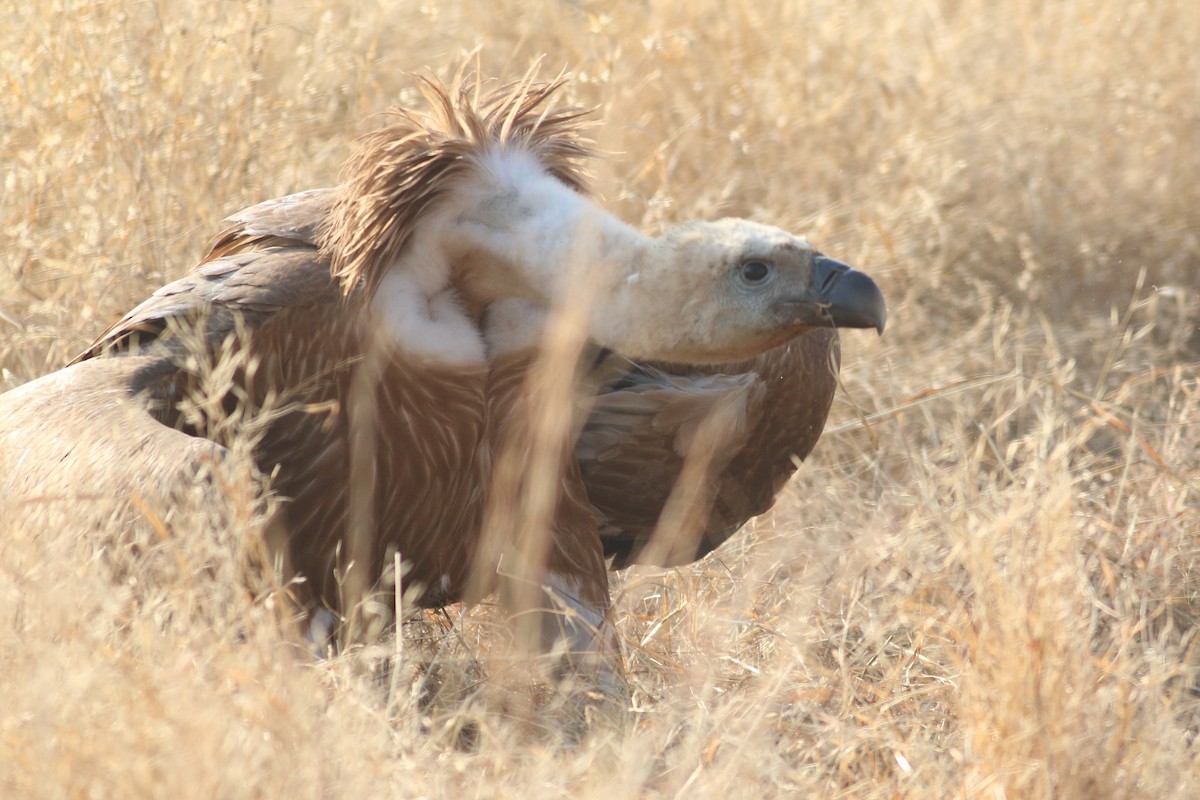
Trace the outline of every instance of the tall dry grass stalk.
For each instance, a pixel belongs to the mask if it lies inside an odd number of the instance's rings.
[[[235,473],[218,480],[225,502],[133,532],[70,529],[49,513],[38,531],[0,526],[0,794],[16,797],[464,797],[1192,797],[1200,795],[1196,635],[1200,606],[1200,146],[1200,6],[1186,0],[1118,2],[698,3],[335,4],[62,2],[10,4],[0,34],[0,159],[0,389],[55,369],[115,317],[193,263],[225,214],[266,197],[328,183],[373,112],[413,97],[408,71],[447,71],[478,44],[485,73],[516,77],[539,55],[574,72],[573,99],[601,107],[599,187],[621,216],[649,228],[688,217],[746,216],[807,232],[820,248],[872,273],[890,300],[887,335],[844,335],[843,386],[826,436],[774,510],[698,566],[664,572],[638,569],[617,579],[617,624],[630,680],[632,711],[573,748],[544,747],[556,734],[509,715],[479,688],[499,636],[488,610],[420,614],[409,622],[392,692],[373,667],[396,654],[389,645],[314,664],[279,623],[278,586],[245,580],[262,514],[252,487]]]

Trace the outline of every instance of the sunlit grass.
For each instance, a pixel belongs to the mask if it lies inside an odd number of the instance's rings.
[[[378,110],[415,99],[410,72],[447,74],[476,45],[484,73],[513,78],[544,54],[546,73],[567,67],[574,101],[598,106],[596,185],[609,207],[647,229],[690,217],[746,216],[794,230],[876,278],[890,302],[887,334],[844,333],[842,384],[827,434],[775,509],[701,564],[669,572],[637,570],[616,580],[617,618],[632,689],[632,712],[569,749],[499,681],[480,681],[504,639],[488,610],[422,614],[406,626],[400,680],[382,670],[394,645],[315,664],[280,631],[270,593],[238,578],[256,517],[246,502],[165,526],[155,541],[115,542],[92,531],[6,529],[0,497],[0,786],[6,796],[341,797],[940,797],[1194,797],[1200,792],[1195,634],[1200,608],[1200,82],[1200,7],[1191,2],[729,3],[578,4],[554,1],[532,4],[33,3],[11,8],[0,32],[0,242],[0,390],[57,368],[129,307],[194,264],[225,215],[258,200],[337,181],[337,167]]]

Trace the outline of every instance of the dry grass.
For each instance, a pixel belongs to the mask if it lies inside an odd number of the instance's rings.
[[[390,698],[364,657],[312,664],[292,653],[267,604],[241,588],[234,559],[254,521],[246,504],[162,529],[156,542],[98,544],[80,531],[6,531],[0,543],[0,793],[13,797],[759,797],[1194,797],[1200,794],[1197,622],[1200,618],[1200,90],[1200,6],[1188,0],[730,3],[353,3],[47,2],[10,6],[0,34],[0,158],[0,389],[52,370],[154,287],[186,271],[224,215],[253,201],[330,182],[368,115],[411,95],[409,71],[445,71],[477,44],[487,73],[516,76],[539,54],[573,71],[575,99],[601,106],[599,186],[622,217],[649,227],[688,217],[747,216],[793,228],[878,278],[893,312],[886,337],[846,333],[844,383],[827,435],[774,512],[694,568],[631,574],[619,588],[619,614],[636,709],[575,748],[555,748],[473,682],[494,640],[486,620],[458,620],[447,637],[434,616],[410,624],[404,644],[410,665],[436,652],[442,699],[422,711],[403,680]]]

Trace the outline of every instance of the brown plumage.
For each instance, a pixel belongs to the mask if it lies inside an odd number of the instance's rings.
[[[749,361],[707,366],[637,363],[609,353],[596,370],[607,375],[575,447],[590,502],[594,506],[605,553],[617,569],[639,562],[669,567],[698,560],[727,540],[748,520],[770,509],[777,495],[819,439],[834,396],[840,349],[836,329],[808,329],[787,343]],[[663,517],[672,493],[695,492],[692,502]],[[688,456],[704,463],[692,484],[679,482]]]
[[[606,551],[621,563],[654,554],[644,548],[678,473],[723,475],[711,491],[716,511],[703,490],[685,505],[706,536],[655,559],[673,564],[702,554],[773,497],[796,454],[803,458],[820,432],[832,390],[829,325],[882,326],[883,300],[869,279],[815,253],[804,241],[774,228],[738,220],[689,224],[646,238],[585,198],[580,113],[545,108],[558,85],[526,80],[489,92],[467,79],[448,89],[427,81],[428,115],[401,109],[390,125],[370,135],[346,165],[343,184],[269,201],[236,214],[192,274],[164,287],[102,334],[71,366],[0,397],[0,481],[18,517],[43,499],[107,498],[133,520],[146,510],[169,514],[182,490],[213,462],[229,458],[227,413],[254,432],[253,463],[282,503],[268,528],[285,570],[305,578],[296,588],[298,603],[350,616],[398,550],[421,602],[434,605],[500,588],[515,609],[559,604],[570,610],[562,622],[542,622],[544,645],[564,635],[575,650],[608,649]],[[547,309],[575,284],[577,264],[586,271],[590,302],[577,323],[600,346],[645,364],[617,366],[623,375],[600,385],[596,407],[579,440],[550,447],[547,537],[502,524],[532,480],[520,470],[539,437],[534,412],[542,390],[533,373]],[[698,364],[698,375],[747,358],[759,377],[784,376],[778,383],[655,372],[649,363]],[[241,359],[217,394],[204,398],[206,370],[231,351]],[[499,561],[515,556],[521,581],[500,579]],[[785,417],[803,432],[775,439]]]

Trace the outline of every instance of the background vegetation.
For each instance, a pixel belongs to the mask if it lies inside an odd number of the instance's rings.
[[[378,110],[415,99],[410,72],[446,74],[476,45],[486,74],[514,78],[544,53],[546,75],[567,67],[574,100],[599,107],[597,185],[610,208],[647,229],[690,217],[745,216],[790,228],[877,278],[891,304],[887,334],[845,333],[843,383],[826,436],[773,512],[694,568],[622,576],[617,613],[633,690],[633,709],[576,746],[556,746],[554,731],[475,683],[493,642],[486,616],[427,615],[406,626],[404,667],[384,682],[368,654],[314,663],[292,649],[263,602],[246,594],[231,560],[238,525],[196,519],[193,530],[166,530],[149,559],[47,520],[46,531],[4,530],[0,549],[0,793],[13,797],[832,797],[1200,797],[1197,625],[1200,605],[1200,5],[1188,0],[972,0],[543,2],[71,2],[5,3],[0,57],[0,390],[55,369],[153,288],[188,271],[228,213],[258,200],[336,181],[338,166]],[[430,684],[444,688],[440,702],[418,702]],[[437,675],[406,680],[432,657]]]

